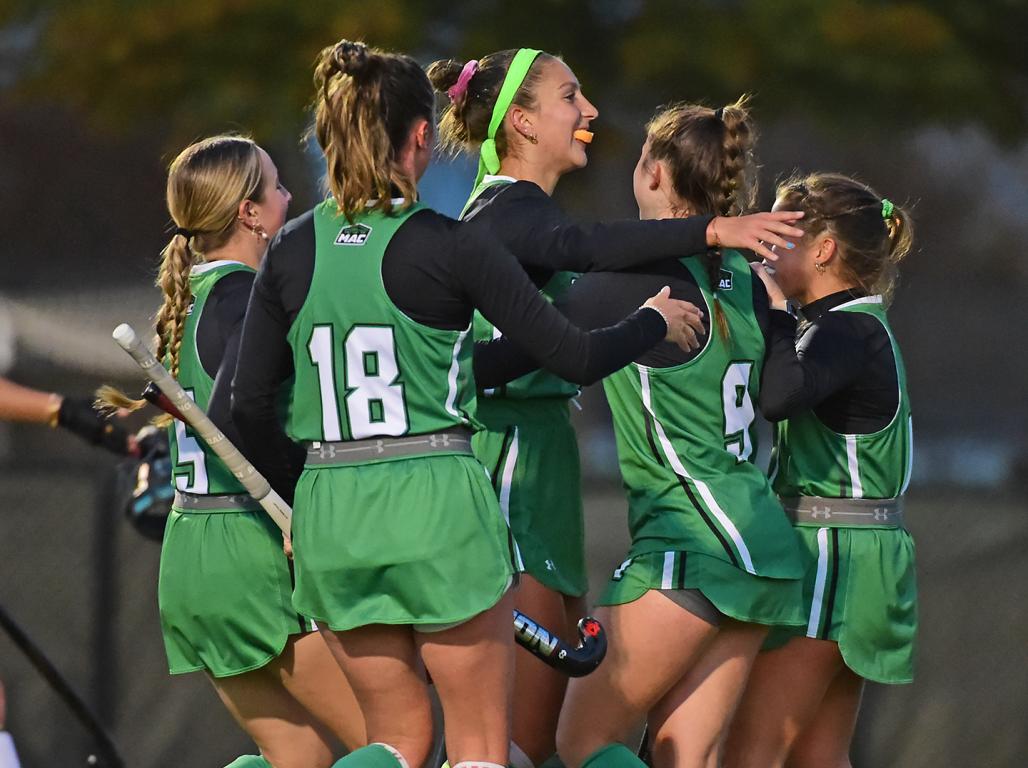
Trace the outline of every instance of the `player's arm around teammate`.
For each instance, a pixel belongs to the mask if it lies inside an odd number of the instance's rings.
[[[573,222],[550,197],[562,175],[586,166],[590,126],[599,113],[584,95],[572,70],[556,56],[529,49],[501,51],[463,64],[450,60],[437,62],[427,69],[436,89],[450,97],[439,127],[444,146],[480,154],[478,179],[462,218],[488,226],[517,257],[537,285],[550,299],[559,299],[576,272],[627,267],[668,256],[696,252],[717,244],[764,248],[757,240],[782,243],[782,237],[799,235],[788,218],[765,213],[750,217],[714,218],[712,213],[668,220],[624,221],[583,225]],[[541,371],[500,387],[482,388],[476,413],[486,428],[475,436],[475,453],[493,474],[493,485],[513,531],[519,560],[525,572],[517,593],[518,607],[552,626],[563,628],[565,640],[573,638],[587,588],[578,447],[567,404],[579,388]],[[517,655],[513,759],[518,768],[537,766],[553,753],[556,725],[567,678],[520,651]],[[475,338],[483,342],[497,334],[495,329],[478,317],[475,323]]]
[[[434,144],[434,92],[414,59],[343,41],[322,51],[316,70],[316,136],[325,154],[332,197],[286,225],[276,239],[253,287],[233,387],[233,415],[256,464],[268,477],[291,481],[295,442],[303,443],[306,460],[295,489],[293,541],[296,569],[295,607],[316,619],[354,689],[366,719],[370,746],[343,758],[339,766],[420,766],[428,754],[432,731],[430,705],[419,657],[431,675],[444,707],[447,753],[451,764],[502,765],[507,762],[512,644],[510,535],[482,465],[471,456],[472,399],[470,319],[475,308],[565,376],[578,377],[597,353],[594,335],[577,330],[539,295],[516,260],[481,227],[462,225],[415,203],[417,181],[428,167]],[[648,345],[685,325],[686,305],[657,297],[655,307],[635,310],[625,332],[650,337]],[[292,376],[290,417],[285,431],[275,417],[275,396],[282,381]]]
[[[184,425],[176,421],[169,429],[177,493],[163,539],[158,592],[162,628],[171,674],[205,670],[227,709],[258,746],[263,757],[242,756],[233,766],[300,768],[330,765],[339,739],[351,750],[364,744],[363,720],[349,687],[322,638],[291,606],[291,567],[282,549],[281,533],[216,456]],[[188,146],[170,165],[166,199],[176,229],[164,252],[158,281],[165,299],[156,317],[157,356],[230,438],[236,436],[228,416],[228,399],[213,397],[216,382],[232,376],[250,287],[269,240],[282,226],[290,198],[269,155],[248,138],[219,135]]]
[[[638,766],[642,764],[624,742],[637,724],[646,718],[655,766],[718,766],[723,738],[768,625],[798,624],[800,560],[787,523],[763,473],[752,462],[755,451],[754,407],[771,330],[766,293],[739,252],[725,249],[666,261],[626,273],[584,274],[572,287],[567,301],[571,318],[594,325],[655,283],[670,282],[673,295],[705,303],[711,327],[701,351],[681,354],[663,344],[603,382],[613,417],[623,481],[627,489],[632,547],[625,562],[615,571],[595,613],[607,629],[610,649],[603,665],[591,676],[571,681],[560,719],[557,750],[568,766]],[[732,215],[754,204],[753,124],[742,102],[717,110],[694,105],[675,105],[659,112],[647,126],[647,137],[633,176],[634,191],[643,217],[674,217],[702,210]]]
[[[900,684],[912,681],[916,607],[913,542],[903,523],[902,498],[909,481],[912,458],[912,428],[902,358],[885,313],[898,263],[910,249],[913,233],[907,213],[860,182],[837,174],[816,174],[780,185],[776,206],[805,210],[808,233],[792,252],[780,254],[773,280],[763,266],[756,267],[774,301],[783,306],[787,298],[799,304],[804,322],[797,337],[794,322],[781,340],[784,350],[766,370],[762,400],[768,417],[778,421],[772,463],[773,486],[793,520],[807,568],[803,593],[805,620],[803,627],[774,632],[757,660],[729,740],[726,765],[736,768],[776,766],[846,768],[864,680]]]

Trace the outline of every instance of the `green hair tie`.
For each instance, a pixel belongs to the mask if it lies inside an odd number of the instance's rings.
[[[895,207],[893,203],[887,198],[882,198],[882,216],[884,220],[892,219]]]
[[[506,74],[494,106],[486,137],[480,149],[480,161],[474,186],[476,190],[486,174],[494,174],[499,171],[500,165],[495,139],[496,134],[518,90],[522,84],[536,58],[542,52],[535,49],[520,48],[515,54]]]

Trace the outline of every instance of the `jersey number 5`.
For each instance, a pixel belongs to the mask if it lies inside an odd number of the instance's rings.
[[[403,383],[396,382],[399,376],[393,328],[388,326],[355,325],[351,328],[342,346],[346,413],[350,431],[349,439],[403,435],[409,430]],[[337,399],[334,332],[331,325],[318,325],[313,328],[308,347],[311,360],[317,369],[321,403],[323,435],[324,441],[339,441],[343,439]]]
[[[174,423],[177,451],[175,471],[175,486],[179,491],[197,494],[207,494],[209,487],[208,477],[206,467],[206,455],[195,437],[188,435],[186,424],[175,418]],[[186,393],[189,398],[195,401],[194,390],[188,389]]]
[[[743,361],[730,363],[722,380],[722,389],[725,443],[726,450],[736,455],[739,462],[748,460],[753,452],[753,442],[750,429],[755,418],[754,406],[748,388],[753,361]]]

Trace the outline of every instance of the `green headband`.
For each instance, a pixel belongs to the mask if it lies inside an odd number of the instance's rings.
[[[536,58],[542,52],[534,49],[520,48],[513,58],[504,79],[494,106],[486,138],[481,145],[479,165],[474,187],[476,190],[486,174],[495,174],[501,166],[496,147],[495,136],[518,90],[522,84]]]

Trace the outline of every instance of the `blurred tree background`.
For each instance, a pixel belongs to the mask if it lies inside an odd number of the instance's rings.
[[[179,149],[196,138],[231,129],[253,135],[276,159],[298,214],[320,198],[317,157],[300,138],[307,124],[313,62],[319,50],[343,36],[410,53],[423,63],[527,45],[563,55],[600,111],[589,168],[564,179],[556,197],[582,219],[635,216],[629,177],[642,140],[642,124],[658,104],[680,99],[719,105],[751,92],[761,138],[763,205],[770,206],[775,181],[793,171],[834,170],[853,173],[913,209],[918,235],[892,313],[907,361],[918,432],[915,532],[919,539],[925,601],[919,683],[904,689],[871,689],[860,727],[859,766],[1022,765],[1028,752],[1028,665],[1025,658],[1025,516],[1028,355],[1023,354],[1028,288],[1028,4],[1021,0],[898,2],[843,0],[536,0],[532,2],[193,0],[0,0],[0,369],[38,386],[86,391],[111,377],[137,385],[106,334],[121,319],[145,320],[159,299],[150,286],[169,223],[163,202],[165,166]],[[33,429],[0,433],[0,601],[20,614],[102,714],[134,765],[221,765],[246,746],[202,679],[165,676],[154,599],[156,550],[120,525],[95,489],[111,462]],[[83,737],[1,639],[0,676],[11,683],[11,721],[27,766],[73,765]],[[588,472],[604,491],[590,494],[590,519],[600,533],[623,526],[601,394],[590,390],[579,426]],[[465,195],[471,180],[460,162],[426,178],[426,197],[444,208]],[[594,533],[597,564],[594,588],[620,547]],[[988,695],[1000,683],[1009,696]]]

